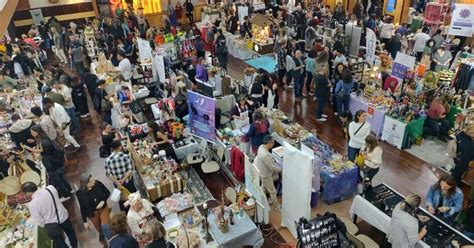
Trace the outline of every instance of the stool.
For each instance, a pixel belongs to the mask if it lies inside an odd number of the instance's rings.
[[[379,248],[379,245],[373,240],[367,236],[362,234],[361,235],[357,235],[356,238],[362,242],[366,248]]]
[[[338,217],[345,225],[348,233],[355,235],[357,234],[359,230],[358,228],[353,222],[346,218],[342,217]]]

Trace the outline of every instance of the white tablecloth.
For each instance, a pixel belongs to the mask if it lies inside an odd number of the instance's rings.
[[[374,227],[385,233],[388,233],[390,226],[390,222],[391,218],[361,196],[358,195],[354,197],[352,205],[349,211],[351,215],[356,215]]]
[[[254,56],[255,52],[247,48],[247,44],[245,40],[241,39],[240,40],[240,35],[233,35],[229,32],[225,32],[224,35],[226,38],[226,43],[228,51],[228,53],[235,57],[240,59],[242,60],[246,60],[250,59]]]
[[[178,159],[181,160],[183,159],[189,154],[197,153],[200,149],[199,144],[196,142],[192,143],[190,143],[184,146],[177,148],[175,148],[175,152]]]

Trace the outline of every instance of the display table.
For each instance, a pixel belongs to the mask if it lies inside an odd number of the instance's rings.
[[[277,63],[274,57],[275,56],[271,56],[267,55],[268,56],[261,56],[257,58],[251,59],[245,61],[246,64],[253,67],[257,69],[263,69],[270,73],[271,74],[276,72],[276,69]]]
[[[228,51],[228,53],[235,57],[240,59],[243,60],[247,60],[252,58],[256,56],[256,53],[248,48],[247,45],[247,41],[244,39],[240,38],[240,35],[234,35],[228,32],[224,32],[224,36],[226,37],[226,44]]]
[[[214,214],[209,215],[208,219],[209,221],[209,231],[211,235],[220,247],[225,248],[232,248],[245,246],[260,247],[263,245],[264,241],[261,231],[258,228],[252,221],[248,215],[244,212],[244,217],[242,218],[235,216],[235,225],[229,225],[229,229],[227,233],[222,233],[219,229]]]
[[[199,152],[200,150],[199,144],[192,138],[188,138],[183,142],[186,142],[186,145],[178,147],[177,148],[175,143],[174,145],[175,149],[175,153],[177,157],[179,160],[183,160],[189,154],[191,154]]]
[[[381,184],[373,187],[373,193],[368,193],[363,197],[358,195],[354,199],[349,212],[354,218],[354,224],[359,217],[368,223],[386,234],[390,231],[391,211],[395,205],[404,200],[404,197],[386,184]],[[430,227],[423,240],[417,243],[416,247],[450,247],[451,241],[455,240],[462,245],[472,245],[473,241],[468,238],[458,231],[423,209],[419,208],[417,214],[429,217],[429,223]],[[375,196],[376,192],[383,192],[386,191],[390,191],[392,196],[387,198],[386,200],[381,200]],[[373,202],[379,202],[376,206]],[[444,246],[438,246],[441,244],[447,244]]]
[[[350,99],[349,108],[350,112],[354,115],[359,110],[363,110],[368,113],[367,120],[371,125],[371,131],[375,134],[378,139],[382,136],[384,121],[385,113],[386,111],[379,109],[374,106],[370,105],[363,99],[352,94]],[[370,106],[370,110],[369,111],[369,106]]]
[[[350,169],[347,169],[343,171],[338,173],[334,173],[328,166],[321,167],[320,176],[323,183],[323,189],[321,193],[322,200],[329,204],[335,203],[351,197],[356,194],[357,190],[358,170],[356,166]]]

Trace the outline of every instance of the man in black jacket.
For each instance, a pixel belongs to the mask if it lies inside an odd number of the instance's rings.
[[[321,67],[319,71],[316,75],[314,81],[315,79],[315,86],[316,88],[315,93],[315,97],[316,97],[318,101],[318,105],[316,111],[317,122],[318,121],[323,122],[327,120],[327,115],[323,114],[324,107],[327,100],[329,96],[329,90],[331,86],[327,76],[328,76],[328,68],[326,67]]]

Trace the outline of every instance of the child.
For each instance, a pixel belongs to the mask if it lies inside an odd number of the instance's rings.
[[[349,124],[352,120],[352,116],[350,112],[348,111],[342,112],[339,116],[342,126],[343,135],[346,140],[349,140],[349,136],[348,131]]]

